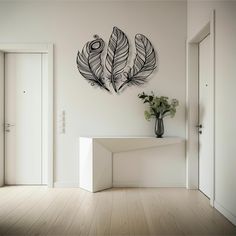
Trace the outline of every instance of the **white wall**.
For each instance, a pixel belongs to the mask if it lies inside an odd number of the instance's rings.
[[[188,38],[190,39],[210,20],[211,12],[215,8],[216,20],[215,30],[216,34],[215,43],[215,204],[218,209],[227,216],[230,220],[236,224],[236,183],[235,185],[236,173],[235,169],[236,163],[236,148],[235,141],[236,127],[235,123],[236,117],[236,111],[234,103],[236,99],[236,95],[235,91],[236,87],[236,72],[235,68],[236,56],[236,1],[188,1]]]
[[[3,127],[4,119],[4,114],[3,116],[4,108],[4,55],[1,51],[0,54],[0,186],[2,186],[4,182],[4,142],[3,144],[4,136],[4,125]]]
[[[63,183],[78,183],[78,162],[77,137],[82,136],[152,136],[154,122],[147,122],[143,117],[144,105],[137,99],[137,94],[143,91],[149,92],[152,90],[161,94],[179,99],[181,105],[174,119],[167,118],[165,122],[166,128],[166,135],[185,136],[185,50],[186,28],[186,1],[160,1],[154,2],[126,1],[108,2],[101,1],[89,2],[71,1],[67,2],[57,1],[34,1],[30,2],[20,1],[0,1],[0,42],[15,42],[20,43],[35,42],[52,42],[55,46],[55,119],[56,124],[55,137],[55,180],[58,184]],[[92,40],[93,35],[98,34],[107,44],[114,25],[126,32],[131,44],[133,53],[135,52],[134,45],[134,37],[136,33],[142,33],[148,37],[159,54],[159,71],[154,73],[149,83],[141,88],[133,87],[118,95],[110,95],[101,90],[92,88],[77,71],[75,60],[77,50],[82,48],[87,41]],[[58,115],[63,109],[66,113],[66,134],[58,134]],[[181,161],[181,168],[185,168],[185,161]],[[184,160],[184,152],[179,159]]]

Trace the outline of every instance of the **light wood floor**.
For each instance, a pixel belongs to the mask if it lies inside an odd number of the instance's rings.
[[[45,187],[22,187],[6,187],[0,188],[0,235],[83,235],[146,235],[162,235],[166,236],[181,235],[236,235],[236,228],[230,222],[214,209],[209,206],[209,201],[203,194],[198,191],[189,191],[185,189],[175,188],[116,188],[93,194],[79,189],[48,189]]]

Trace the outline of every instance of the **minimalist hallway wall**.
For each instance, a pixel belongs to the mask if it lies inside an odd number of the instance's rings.
[[[185,52],[187,3],[183,1],[160,1],[154,2],[148,1],[30,1],[0,1],[0,43],[54,43],[54,70],[55,76],[54,81],[55,101],[55,129],[54,133],[55,141],[54,180],[57,186],[75,186],[78,182],[78,154],[77,141],[79,136],[154,136],[154,121],[148,122],[144,119],[144,106],[137,96],[142,91],[148,92],[152,91],[156,93],[178,99],[180,103],[175,119],[167,118],[165,122],[166,135],[185,137]],[[95,89],[89,85],[79,73],[76,64],[76,55],[78,50],[82,50],[82,48],[87,41],[93,40],[93,35],[97,34],[102,37],[107,45],[113,26],[117,26],[127,34],[131,47],[130,62],[132,62],[135,54],[134,36],[138,33],[142,33],[150,39],[158,55],[158,70],[152,74],[148,83],[142,87],[131,87],[119,95],[111,95],[99,89]],[[181,144],[182,151],[178,158],[181,170],[185,170],[184,144]],[[65,110],[65,134],[61,134],[59,128],[61,126],[60,117]],[[182,186],[186,183],[183,177]]]

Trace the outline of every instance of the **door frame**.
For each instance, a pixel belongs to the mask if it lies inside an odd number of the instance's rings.
[[[186,45],[186,60],[187,64],[186,69],[187,82],[186,86],[187,90],[186,95],[186,102],[187,106],[186,111],[186,162],[186,188],[191,189],[199,189],[199,163],[198,136],[198,129],[195,127],[198,123],[198,96],[199,88],[198,81],[199,71],[198,73],[199,62],[198,47],[200,42],[209,34],[210,40],[210,56],[211,60],[209,84],[210,92],[210,125],[210,150],[211,168],[210,172],[211,180],[211,185],[210,202],[211,206],[214,206],[215,192],[215,11],[213,10],[210,17],[209,21],[195,34],[193,38],[187,40]]]
[[[39,43],[35,44],[7,44],[9,43],[2,44],[1,42],[0,47],[0,52],[7,53],[47,53],[48,55],[48,81],[45,87],[47,91],[47,101],[48,107],[43,107],[43,111],[47,114],[48,119],[48,123],[46,124],[42,123],[45,125],[45,130],[47,130],[47,137],[48,143],[47,142],[48,153],[47,151],[48,159],[48,187],[53,187],[54,165],[54,116],[53,118],[54,110],[54,90],[53,92],[54,86],[54,68],[54,61],[53,44],[51,43],[43,44]],[[5,166],[5,163],[1,163],[0,164],[2,164]],[[45,93],[42,93],[42,97],[43,95]]]

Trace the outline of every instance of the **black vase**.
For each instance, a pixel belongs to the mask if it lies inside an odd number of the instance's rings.
[[[155,133],[157,138],[162,138],[162,137],[164,133],[164,127],[163,118],[156,118],[155,125]]]

